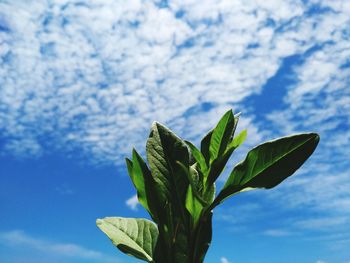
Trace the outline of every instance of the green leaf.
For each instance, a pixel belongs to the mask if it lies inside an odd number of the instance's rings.
[[[115,246],[122,251],[122,252],[148,262],[153,262],[153,252],[156,245],[157,240],[158,236],[158,230],[155,224],[149,220],[143,219],[128,218],[114,217],[107,217],[103,219],[97,219],[96,223],[99,228],[106,234]]]
[[[127,158],[125,158],[126,163],[127,167],[128,173],[132,181],[133,181],[134,174],[133,173],[133,164],[131,160]]]
[[[246,129],[242,131],[235,137],[233,139],[228,146],[226,151],[232,148],[237,149],[246,139],[247,135],[247,131]]]
[[[200,151],[200,150],[196,148],[196,146],[191,143],[192,142],[186,141],[185,142],[189,147],[193,156],[198,164],[202,173],[206,173],[207,169],[208,169],[207,166],[206,161],[203,155]]]
[[[175,203],[185,199],[188,184],[189,184],[187,176],[177,163],[178,162],[182,163],[185,167],[189,167],[189,156],[188,149],[185,142],[164,126],[156,122],[152,125],[152,129],[146,145],[147,157],[151,171],[152,176],[156,184],[162,200],[159,200],[164,203],[170,201]]]
[[[189,179],[190,183],[188,187],[186,196],[185,207],[192,217],[192,228],[197,224],[204,206],[208,205],[205,200],[204,201],[200,195],[200,191],[202,187],[199,176],[198,172],[195,168],[196,164],[194,166],[186,167],[180,163],[179,164],[181,167],[186,173]]]
[[[209,165],[210,158],[210,154],[209,150],[210,142],[213,131],[214,130],[210,130],[203,138],[201,141],[201,152],[206,161],[206,164]]]
[[[227,148],[224,154],[215,159],[211,164],[208,174],[206,184],[208,186],[212,185],[217,179],[223,171],[226,165],[234,150],[240,146],[244,141],[246,137],[248,131],[244,130],[240,133],[240,134],[233,138],[233,139],[227,147]]]
[[[213,184],[222,172],[224,169],[226,164],[233,152],[235,148],[230,148],[232,149],[227,150],[223,155],[215,159],[211,164],[208,174],[206,183],[205,183],[207,187],[208,187]]]
[[[231,138],[233,133],[233,130],[235,126],[235,119],[232,110],[228,110],[220,120],[217,125],[214,129],[210,140],[209,150],[210,156],[210,163],[224,153]]]
[[[185,205],[187,189],[190,183],[187,174],[181,167],[179,163],[186,167],[189,167],[189,152],[185,143],[171,131],[168,128],[156,122],[152,125],[152,129],[146,145],[147,158],[151,171],[154,184],[153,188],[157,195],[157,204],[159,217],[158,226],[160,233],[160,238],[164,241],[171,252],[168,256],[167,262],[172,262],[171,254],[176,256],[174,257],[185,261],[187,247],[188,225],[190,221],[190,216],[186,211]]]
[[[203,204],[195,194],[192,189],[192,187],[190,184],[187,191],[186,199],[186,203],[185,204],[187,211],[191,214],[193,222],[193,226],[196,226],[198,223],[201,213],[203,209]]]
[[[150,172],[146,164],[142,158],[137,152],[134,148],[133,150],[132,155],[132,161],[126,158],[126,162],[128,170],[128,172],[137,191],[137,193],[138,199],[141,205],[151,214],[148,203],[147,199],[145,183],[145,177],[150,176]]]
[[[185,166],[179,163],[179,164],[181,167],[186,173],[189,179],[191,188],[191,193],[196,197],[199,202],[201,202],[202,206],[206,206],[211,202],[206,201],[205,196],[202,197],[201,194],[202,194],[203,186],[201,179],[200,172],[196,170],[196,166],[198,166],[195,164],[189,167],[185,167]],[[187,190],[186,198],[186,202],[187,202],[188,196],[188,192]]]
[[[318,134],[312,133],[304,133],[281,138],[261,144],[250,151],[245,160],[241,162],[234,168],[225,184],[223,188],[212,204],[211,208],[215,207],[218,204],[231,195],[241,191],[246,188],[264,188],[268,189],[274,187],[290,176],[308,159],[315,149],[319,141],[319,137]]]
[[[190,166],[188,172],[190,172],[189,177],[190,182],[192,186],[196,191],[197,193],[201,193],[203,189],[203,179],[204,175],[203,174],[199,168],[199,164],[195,163],[194,164]]]
[[[207,205],[207,206],[212,203],[215,197],[216,190],[216,186],[215,183],[213,184],[207,188],[206,189],[206,190],[203,194],[203,199]]]

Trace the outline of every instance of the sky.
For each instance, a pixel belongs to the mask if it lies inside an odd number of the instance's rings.
[[[320,134],[321,140],[315,153],[296,174],[274,189],[251,191],[234,197],[215,210],[213,243],[204,262],[213,263],[350,263],[350,88],[350,1],[346,0],[254,0],[150,1],[132,0],[126,1],[106,0],[84,1],[50,0],[1,0],[0,5],[0,263],[80,263],[139,262],[117,251],[95,224],[95,219],[108,216],[149,217],[138,203],[124,163],[134,146],[144,157],[145,145],[151,124],[155,120],[165,124],[181,137],[193,141],[197,146],[204,134],[216,124],[222,114],[229,109],[242,113],[238,130],[248,128],[248,139],[230,161],[229,167],[219,180],[218,189],[222,186],[234,164],[243,159],[248,150],[263,141],[294,133],[314,131]]]

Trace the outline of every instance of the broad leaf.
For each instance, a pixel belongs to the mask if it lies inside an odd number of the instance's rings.
[[[206,161],[203,155],[200,151],[200,150],[196,148],[196,146],[191,143],[192,142],[186,141],[184,142],[188,145],[195,160],[198,164],[202,173],[206,173],[208,168],[207,167]]]
[[[149,220],[143,219],[128,218],[114,217],[107,217],[103,219],[97,219],[96,223],[99,228],[109,237],[113,244],[123,252],[127,254],[148,262],[153,262],[153,252],[156,245],[157,240],[158,236],[158,230],[155,224]]]
[[[232,148],[236,149],[237,148],[246,140],[247,135],[247,131],[246,129],[242,131],[235,137],[233,139],[228,146],[226,151]]]
[[[231,138],[233,133],[233,130],[235,126],[235,119],[232,110],[228,110],[220,120],[217,125],[214,129],[210,139],[209,151],[210,155],[210,163],[224,153]]]
[[[191,223],[192,221],[192,225],[191,228],[193,228],[197,224],[204,206],[208,205],[206,201],[200,196],[202,187],[202,183],[200,181],[200,177],[198,172],[195,168],[196,164],[194,166],[186,167],[180,163],[179,164],[181,167],[186,173],[189,179],[190,183],[188,187],[186,197],[185,206],[187,210],[190,214],[192,218]]]
[[[189,177],[190,182],[197,193],[201,193],[203,189],[203,178],[204,176],[200,169],[198,164],[196,163],[190,166],[188,171],[191,172],[188,174],[192,175]]]
[[[215,159],[211,164],[208,174],[206,183],[206,186],[209,186],[213,184],[222,172],[224,169],[227,162],[232,154],[234,150],[234,148],[232,148],[225,152],[225,154]]]
[[[138,199],[141,205],[151,214],[148,204],[146,193],[145,181],[144,181],[146,176],[150,176],[150,172],[146,164],[142,158],[137,152],[134,148],[133,150],[132,157],[132,161],[126,158],[126,161],[129,174],[135,187],[137,191]]]
[[[234,150],[240,146],[244,141],[246,137],[246,130],[243,130],[240,134],[233,138],[233,139],[228,146],[224,154],[215,159],[211,164],[208,174],[207,179],[206,185],[208,186],[212,185],[223,171],[226,165]]]
[[[205,159],[207,165],[209,165],[210,158],[210,154],[209,150],[210,142],[213,131],[214,130],[211,130],[205,135],[201,141],[201,152],[203,156]]]
[[[241,162],[234,168],[224,186],[222,190],[214,201],[212,208],[231,195],[236,193],[246,188],[271,188],[277,185],[290,176],[308,159],[315,149],[319,141],[319,136],[314,133],[307,133],[305,134],[299,134],[281,138],[261,144],[250,151],[245,160]]]
[[[215,183],[210,186],[208,186],[203,194],[203,200],[205,200],[206,204],[211,204],[213,201],[215,197],[216,190],[216,186]]]
[[[146,145],[147,157],[151,171],[153,177],[157,186],[158,190],[161,194],[162,202],[172,201],[174,202],[184,200],[188,184],[189,184],[187,176],[177,163],[178,162],[182,163],[184,166],[189,167],[189,156],[188,149],[185,143],[171,131],[164,126],[156,122],[152,125],[152,129]]]
[[[189,167],[189,153],[186,144],[172,132],[161,124],[155,122],[152,126],[152,129],[146,145],[147,157],[154,183],[154,190],[158,195],[155,201],[161,210],[158,210],[159,218],[158,225],[161,237],[164,242],[169,242],[167,246],[172,250],[174,257],[185,261],[184,256],[186,256],[187,244],[187,231],[190,218],[184,205],[186,201],[186,195],[189,184],[189,180],[187,174],[181,167],[179,163],[186,167]],[[174,259],[168,258],[168,263]]]
[[[191,185],[189,185],[187,192],[186,198],[186,202],[185,204],[187,211],[191,214],[193,222],[193,226],[196,226],[200,217],[201,213],[203,209],[203,205],[199,198],[198,197],[194,192]]]

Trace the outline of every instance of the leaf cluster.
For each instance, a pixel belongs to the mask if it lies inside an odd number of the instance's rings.
[[[230,196],[249,190],[259,188],[271,189],[290,176],[305,162],[315,149],[319,141],[319,136],[315,133],[306,133],[293,135],[266,142],[250,150],[245,159],[234,167],[222,189],[216,194],[215,182],[223,171],[229,159],[234,152],[246,139],[248,131],[244,130],[237,135],[235,133],[240,114],[235,114],[230,110],[225,113],[216,126],[205,135],[201,141],[200,150],[193,144],[180,138],[160,123],[154,122],[146,145],[147,162],[133,149],[131,158],[126,160],[129,175],[136,189],[139,202],[147,210],[154,222],[144,219],[112,217],[97,220],[98,226],[122,252],[148,262],[189,263],[202,263],[212,239],[212,221],[213,209]]]

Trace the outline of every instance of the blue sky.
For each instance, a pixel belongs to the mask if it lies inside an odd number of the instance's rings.
[[[126,173],[124,160],[135,146],[143,155],[150,124],[155,120],[164,123],[181,136],[197,143],[225,111],[231,108],[242,113],[238,129],[248,128],[248,139],[230,162],[230,166],[242,159],[249,148],[268,139],[303,131],[314,131],[320,133],[321,141],[315,153],[297,174],[273,190],[249,192],[233,198],[215,211],[213,244],[205,261],[211,263],[278,263],[282,262],[319,263],[350,263],[350,257],[350,149],[350,2],[346,0],[279,1],[273,0],[238,1],[216,0],[192,1],[117,1],[113,0],[79,1],[54,0],[50,1],[0,1],[0,261],[4,263],[35,262],[65,263],[92,262],[138,262],[117,251],[95,225],[95,219],[107,216],[148,217],[135,200],[135,192]],[[220,178],[219,187],[225,179],[226,173]]]

